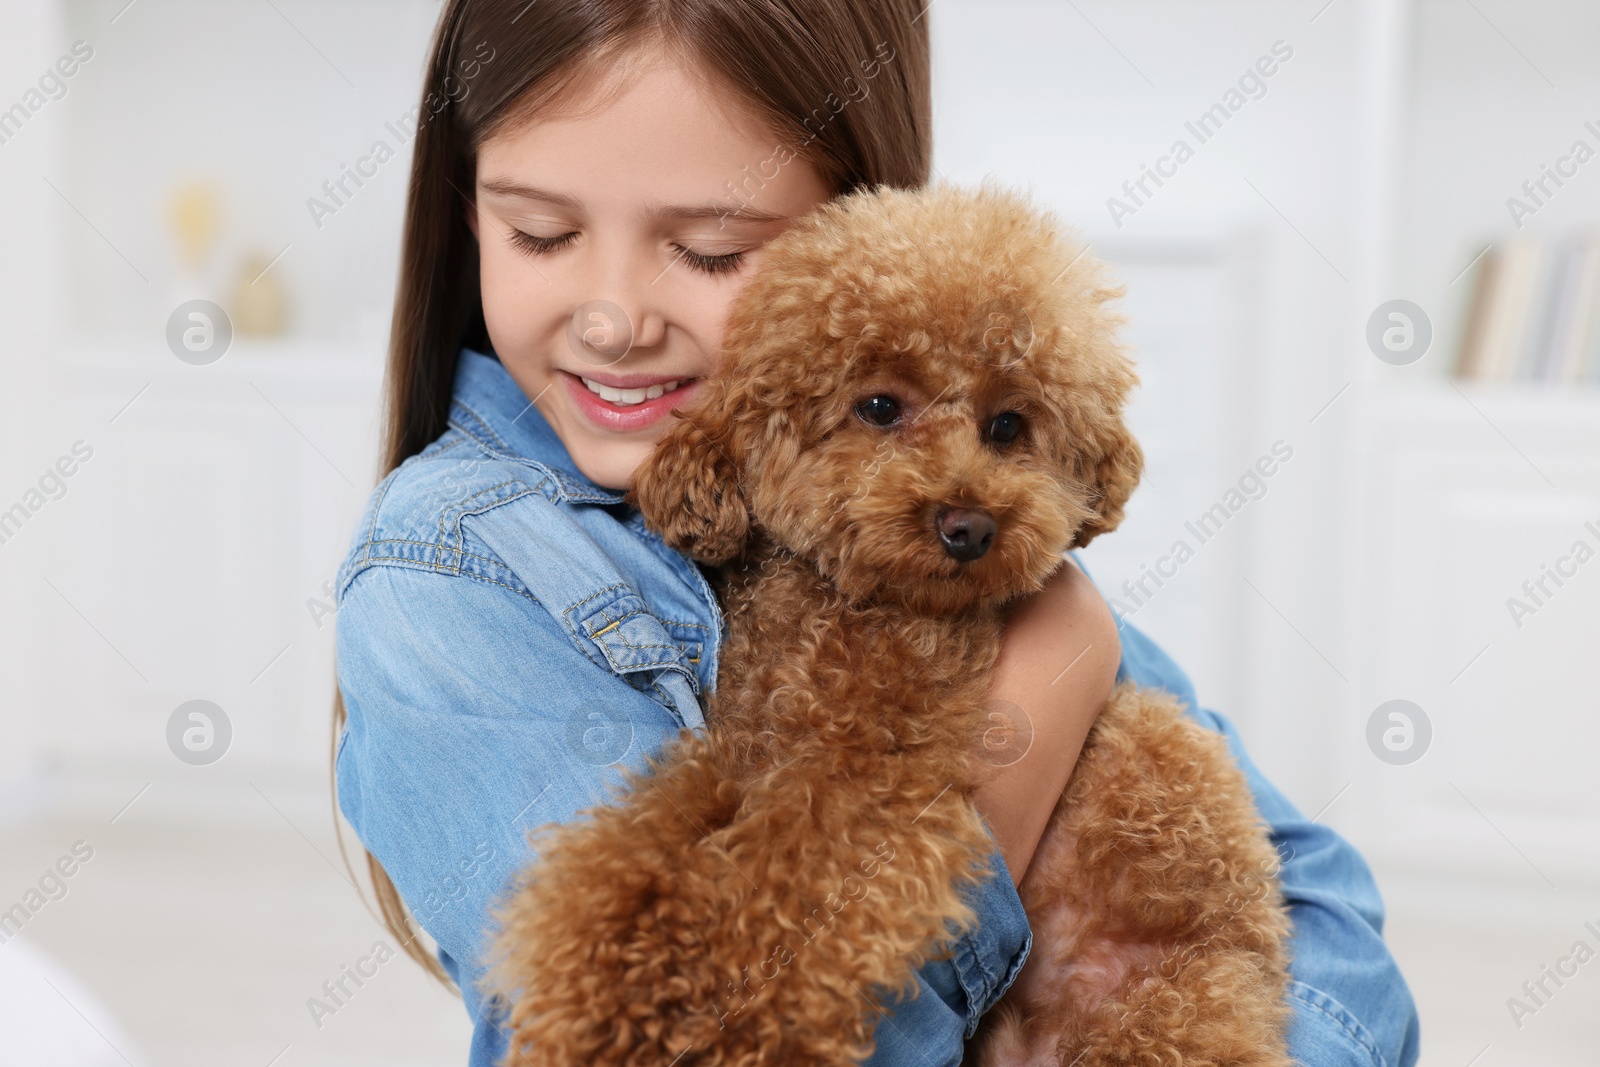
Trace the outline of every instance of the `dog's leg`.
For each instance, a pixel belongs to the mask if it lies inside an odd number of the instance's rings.
[[[978,869],[991,842],[967,800],[927,776],[918,762],[902,758],[875,768],[870,799],[841,788],[825,763],[791,750],[755,779],[737,780],[732,740],[715,731],[681,742],[655,776],[590,818],[556,828],[539,845],[540,857],[505,914],[495,981],[512,1002],[513,1044],[532,1067],[682,1063],[704,1067],[777,1062],[789,1067],[835,1067],[864,1059],[878,1014],[870,997],[915,988],[915,970],[953,929],[975,918],[960,897],[956,872]]]
[[[1139,1062],[1286,1067],[1287,919],[1276,880],[1278,858],[1261,827],[1246,783],[1221,738],[1188,719],[1169,695],[1120,685],[1094,729],[1021,888],[1035,934],[1035,948],[1012,990],[987,1018],[969,1047],[967,1062],[985,1067],[1033,1065],[1103,1067]]]
[[[502,913],[490,978],[509,1003],[515,1063],[543,1067],[672,1063],[690,1047],[713,1045],[726,1010],[709,995],[728,981],[716,968],[727,960],[707,955],[698,941],[702,906],[722,898],[730,864],[714,839],[739,806],[741,785],[729,768],[731,754],[716,734],[684,735],[664,752],[655,774],[632,781],[632,791],[614,803],[591,809],[587,818],[546,828],[535,844],[538,856]],[[718,1058],[685,1058],[685,1062],[722,1063]]]

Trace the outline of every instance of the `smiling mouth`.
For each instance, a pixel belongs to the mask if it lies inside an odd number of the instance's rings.
[[[579,378],[588,389],[610,403],[622,407],[637,405],[660,397],[676,390],[686,383],[696,380],[692,378],[681,378],[643,388],[619,389],[604,385],[579,375]]]

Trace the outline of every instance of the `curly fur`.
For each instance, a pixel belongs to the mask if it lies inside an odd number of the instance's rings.
[[[1123,320],[1107,304],[1124,293],[1076,240],[1015,192],[941,184],[922,190],[866,189],[830,202],[772,242],[728,318],[722,363],[636,474],[632,499],[667,542],[714,569],[729,628],[707,732],[684,732],[614,799],[570,824],[543,826],[532,840],[537,856],[500,912],[487,985],[510,1004],[511,1062],[538,1065],[843,1065],[870,1055],[881,1010],[872,998],[916,990],[916,971],[976,920],[961,891],[985,875],[992,842],[970,801],[989,679],[1000,647],[1002,605],[1043,586],[1069,549],[1117,527],[1143,460],[1120,415],[1137,377],[1115,336]],[[1286,930],[1273,852],[1223,740],[1186,718],[1171,696],[1122,684],[1101,714],[1020,889],[1036,939],[1026,967],[969,1044],[967,1063],[1285,1067]],[[998,524],[990,550],[962,563],[943,548],[933,523],[941,506],[983,508]],[[903,420],[885,428],[856,415],[858,402],[882,393],[902,401]],[[1008,410],[1023,415],[1023,432],[1007,445],[984,436],[992,418]]]

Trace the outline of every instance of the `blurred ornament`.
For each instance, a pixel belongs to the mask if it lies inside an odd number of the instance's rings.
[[[188,272],[198,272],[208,258],[219,228],[219,211],[215,192],[209,184],[196,181],[179,186],[174,192],[169,203],[168,217],[176,237],[182,267]]]
[[[241,333],[260,336],[270,336],[283,333],[286,323],[286,299],[274,273],[268,269],[273,266],[272,260],[258,252],[245,256],[236,285],[230,311],[234,326]]]

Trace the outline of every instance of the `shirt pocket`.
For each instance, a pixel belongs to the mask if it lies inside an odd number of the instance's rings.
[[[640,596],[620,586],[574,606],[569,621],[577,632],[587,638],[604,664],[639,690],[655,696],[688,728],[704,727],[703,712],[698,699],[699,680],[680,640],[676,640],[661,620],[651,613]]]

